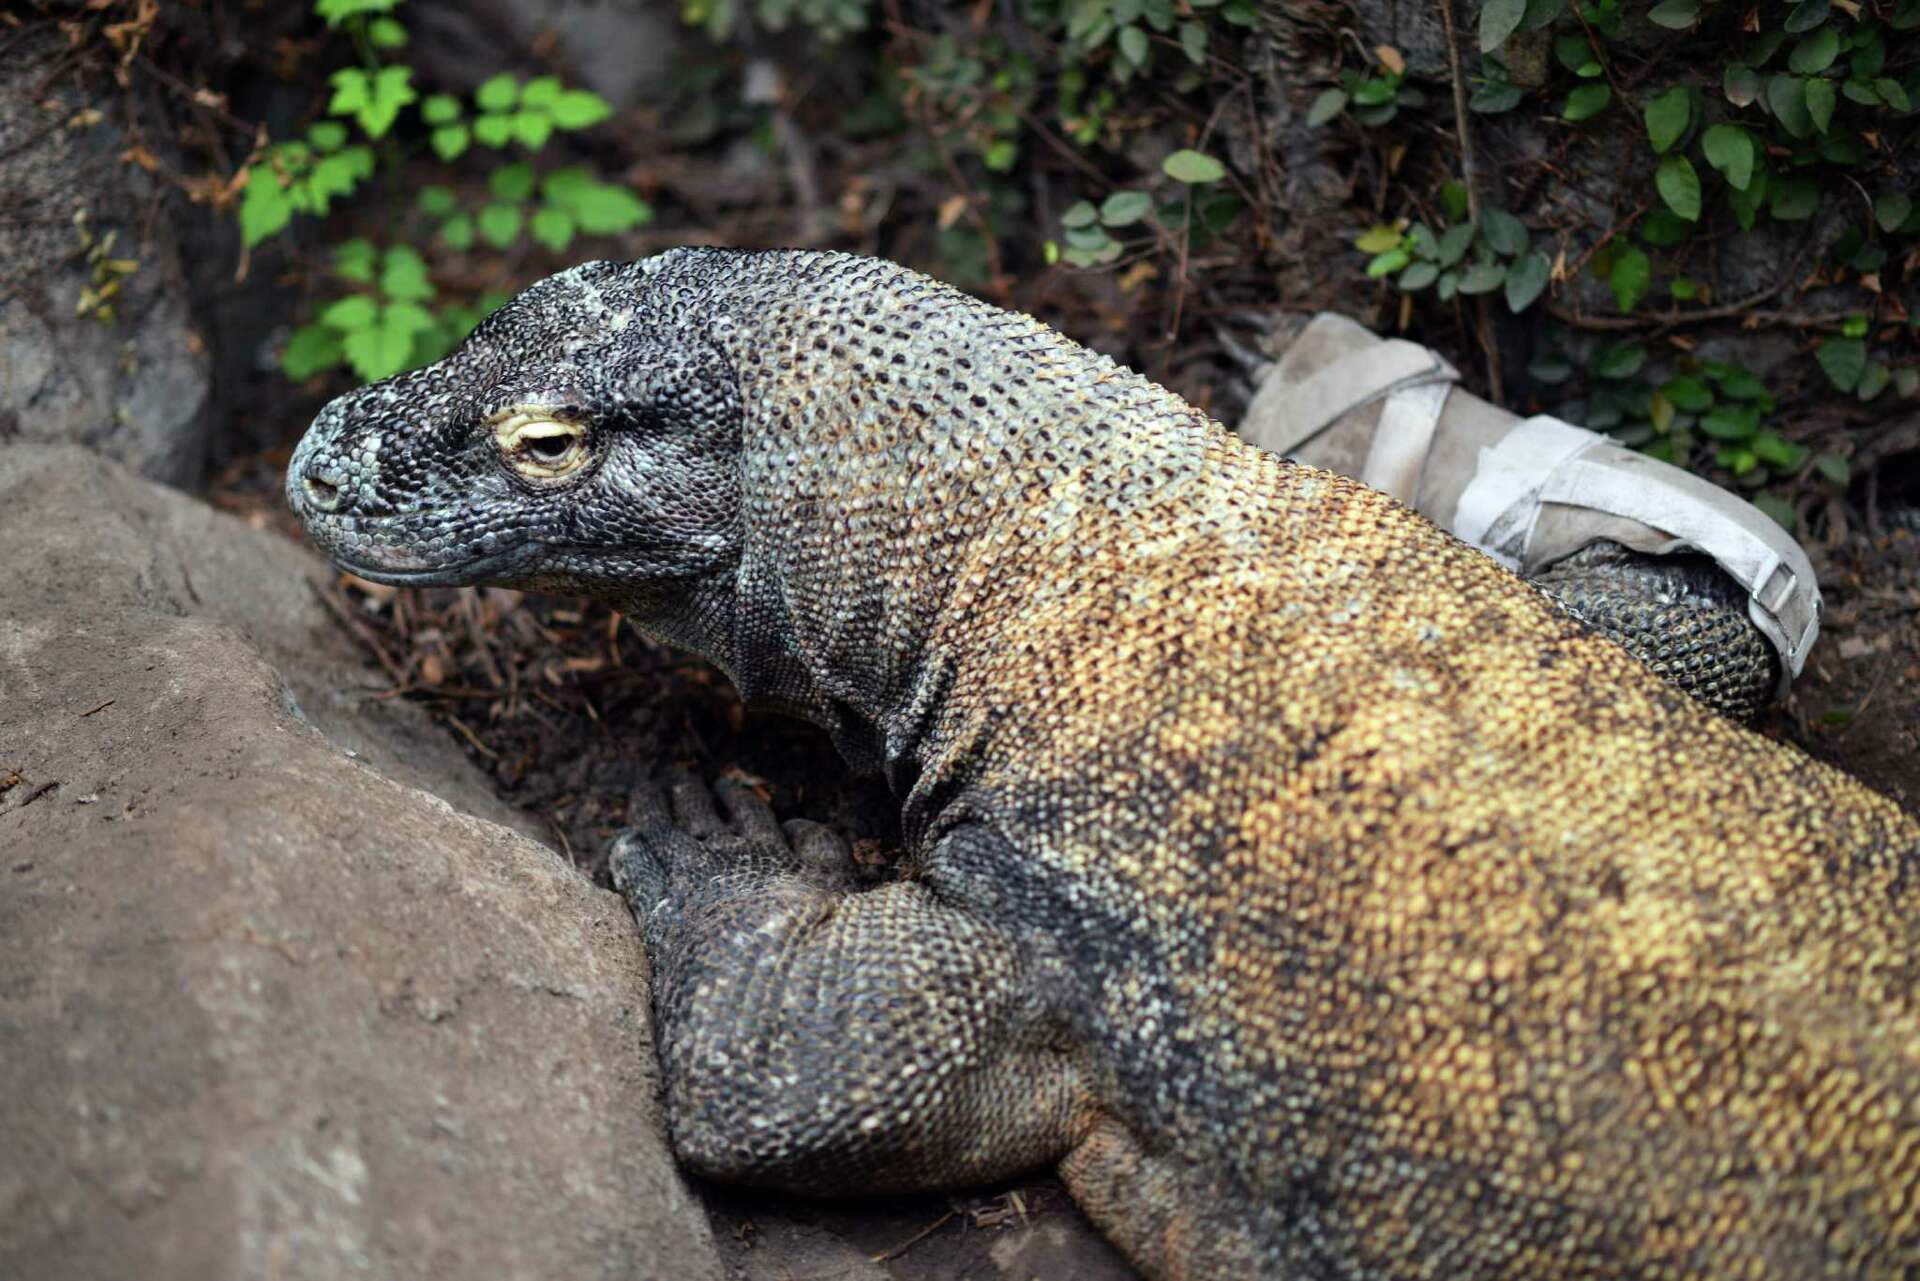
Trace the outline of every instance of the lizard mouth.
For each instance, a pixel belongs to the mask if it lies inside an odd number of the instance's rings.
[[[411,556],[396,556],[390,559],[364,550],[359,554],[333,553],[332,558],[339,567],[356,576],[373,582],[395,586],[471,586],[498,583],[539,549],[536,544],[522,545],[453,562],[430,563]]]

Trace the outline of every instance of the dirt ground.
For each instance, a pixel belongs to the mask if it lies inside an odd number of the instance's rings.
[[[1767,730],[1856,775],[1901,802],[1909,811],[1920,812],[1920,523],[1910,519],[1879,534],[1858,533],[1823,554],[1820,568],[1825,608],[1821,638],[1785,707],[1776,712]]]

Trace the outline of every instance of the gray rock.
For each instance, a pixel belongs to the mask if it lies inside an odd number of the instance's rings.
[[[669,1162],[655,1097],[644,959],[623,904],[508,824],[446,739],[390,703],[362,703],[366,678],[307,586],[327,571],[303,549],[150,484],[78,447],[0,448],[0,545],[8,549],[7,587],[0,595],[0,1277],[98,1278],[716,1277],[720,1271],[702,1212]],[[456,797],[469,814],[420,789],[423,782]]]
[[[592,90],[608,100],[617,111],[661,99],[683,53],[686,31],[674,7],[645,0],[482,0],[458,3],[425,0],[410,6],[404,15],[416,32],[410,55],[434,82],[465,91],[496,70],[510,68],[530,72],[558,69],[572,84]],[[529,49],[543,50],[541,63],[527,62]]]
[[[0,321],[0,443],[9,438],[86,443],[149,477],[178,485],[193,483],[202,471],[211,427],[207,346],[194,328],[178,245],[184,202],[123,155],[137,141],[120,126],[128,114],[164,118],[142,107],[145,91],[122,90],[69,57],[67,42],[50,24],[15,33],[0,64]],[[88,305],[87,291],[118,285],[107,305]]]

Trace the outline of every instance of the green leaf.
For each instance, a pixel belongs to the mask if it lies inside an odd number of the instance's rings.
[[[343,345],[346,356],[356,375],[369,381],[381,379],[403,371],[409,366],[413,345],[413,333],[400,326],[388,322],[382,317],[381,322],[347,333]]]
[[[1099,213],[1100,222],[1109,227],[1124,227],[1139,222],[1151,212],[1153,201],[1147,193],[1135,191],[1120,191],[1110,196],[1102,203]]]
[[[1825,340],[1816,352],[1816,359],[1834,387],[1842,392],[1852,392],[1859,384],[1868,362],[1865,342],[1855,338],[1830,338]]]
[[[1396,282],[1400,289],[1407,292],[1412,292],[1431,286],[1438,277],[1439,269],[1435,263],[1428,261],[1414,262],[1402,272]]]
[[[1846,459],[1832,452],[1823,452],[1813,457],[1814,468],[1826,479],[1833,484],[1844,487],[1850,483],[1851,476],[1850,467]]]
[[[1789,441],[1772,430],[1762,430],[1750,441],[1750,447],[1759,460],[1773,467],[1786,471],[1795,470],[1804,462],[1809,452],[1805,447]]]
[[[1793,137],[1797,139],[1808,137],[1812,130],[1812,121],[1807,109],[1804,80],[1782,73],[1770,77],[1766,91],[1767,105],[1780,125]]]
[[[1610,381],[1623,381],[1634,376],[1644,366],[1647,356],[1646,348],[1638,343],[1613,345],[1604,349],[1596,355],[1593,365],[1594,377]]]
[[[474,239],[473,220],[469,215],[461,214],[447,220],[440,228],[440,235],[447,244],[456,250],[464,251],[472,247]]]
[[[1505,295],[1510,311],[1518,315],[1535,301],[1546,288],[1551,274],[1551,262],[1543,252],[1534,251],[1526,254],[1514,262],[1508,272],[1505,283]]]
[[[1772,408],[1772,398],[1758,378],[1740,365],[1710,368],[1710,373],[1718,384],[1722,395],[1734,400],[1759,403],[1768,413]]]
[[[251,248],[284,228],[290,220],[293,212],[292,201],[270,164],[260,163],[249,167],[247,185],[238,216],[245,246]]]
[[[1826,21],[1830,10],[1829,0],[1799,0],[1789,12],[1783,24],[1784,30],[1790,34],[1799,34],[1813,29]]]
[[[1404,248],[1394,248],[1373,258],[1366,269],[1366,276],[1375,279],[1394,273],[1407,266],[1411,260],[1411,254]]]
[[[341,278],[359,283],[373,283],[379,260],[379,252],[371,241],[359,236],[340,243],[335,249],[333,257],[333,271]]]
[[[367,33],[369,41],[375,48],[390,49],[405,47],[409,38],[405,27],[397,20],[387,17],[375,18],[369,25]]]
[[[1727,200],[1742,230],[1749,231],[1754,227],[1758,213],[1768,195],[1770,183],[1768,172],[1763,168],[1756,168],[1746,189],[1730,188],[1727,194]]]
[[[1791,534],[1797,529],[1797,514],[1792,506],[1782,498],[1770,493],[1762,493],[1752,496],[1753,505]]]
[[[427,97],[422,103],[421,112],[423,120],[430,125],[442,125],[451,123],[461,118],[462,110],[459,100],[447,94],[435,94]]]
[[[1656,208],[1649,211],[1639,226],[1640,239],[1644,244],[1659,248],[1670,248],[1683,242],[1688,236],[1692,229],[1689,223],[1666,208]]]
[[[1737,443],[1751,439],[1757,433],[1760,416],[1759,407],[1752,405],[1722,404],[1715,407],[1700,417],[1698,426],[1703,433],[1715,439]]]
[[[1505,264],[1488,261],[1478,261],[1471,265],[1459,278],[1458,292],[1468,295],[1476,295],[1490,292],[1501,287],[1509,274]]]
[[[1684,135],[1691,120],[1692,110],[1691,94],[1685,86],[1674,85],[1649,100],[1644,111],[1646,131],[1656,153],[1665,153]]]
[[[457,197],[452,189],[441,185],[429,185],[420,191],[416,203],[422,212],[433,218],[444,218],[454,213],[458,207]]]
[[[482,236],[497,248],[505,249],[517,239],[523,223],[523,213],[518,205],[502,203],[492,203],[481,209],[476,221],[477,227]]]
[[[1886,104],[1903,113],[1911,110],[1911,102],[1909,96],[1898,82],[1890,78],[1880,77],[1872,82],[1876,92]]]
[[[1750,105],[1760,96],[1761,84],[1758,73],[1744,63],[1735,62],[1728,65],[1723,76],[1723,92],[1728,101],[1736,106],[1743,107]]]
[[[1170,177],[1185,184],[1199,184],[1217,181],[1225,177],[1225,168],[1219,161],[1203,153],[1189,149],[1183,149],[1174,152],[1163,161],[1162,170]]]
[[[1458,222],[1466,216],[1469,208],[1469,198],[1464,184],[1456,180],[1450,180],[1442,184],[1440,191],[1442,205],[1449,221]]]
[[[280,359],[282,372],[293,381],[302,381],[340,363],[343,354],[339,336],[332,330],[318,323],[301,326],[292,333]]]
[[[1714,403],[1714,394],[1703,380],[1694,375],[1682,375],[1671,379],[1662,385],[1661,392],[1675,408],[1684,412],[1697,414],[1707,411]]]
[[[562,169],[549,174],[541,186],[547,203],[571,213],[582,231],[591,234],[617,234],[649,220],[652,215],[651,208],[626,189],[597,182],[583,169]],[[1108,243],[1104,231],[1095,226],[1084,225],[1069,229],[1069,241],[1090,231],[1100,237],[1101,246]]]
[[[1436,260],[1442,268],[1451,267],[1462,258],[1471,244],[1476,228],[1470,223],[1461,223],[1440,236],[1436,249]]]
[[[1510,83],[1487,83],[1474,92],[1469,101],[1469,110],[1479,114],[1498,114],[1511,110],[1523,100],[1524,94],[1520,88]]]
[[[315,0],[313,8],[316,15],[325,19],[329,27],[336,27],[345,19],[359,14],[383,12],[396,8],[400,0]]]
[[[1563,108],[1562,116],[1566,121],[1577,122],[1590,118],[1605,108],[1611,100],[1611,88],[1604,83],[1581,85],[1570,93]]]
[[[1701,212],[1701,189],[1698,177],[1689,160],[1683,154],[1675,153],[1662,157],[1656,171],[1656,186],[1662,198],[1674,213],[1689,221],[1697,221]]]
[[[1622,312],[1631,313],[1646,294],[1651,282],[1651,264],[1647,255],[1636,247],[1628,246],[1617,252],[1612,270],[1608,277],[1608,283]]]
[[[463,124],[451,124],[434,129],[430,135],[430,143],[435,152],[443,161],[451,162],[467,149],[470,141],[468,127]]]
[[[1803,75],[1817,75],[1832,65],[1840,51],[1840,35],[1833,26],[1822,26],[1797,44],[1790,54],[1788,65],[1793,72]]]
[[[517,202],[526,200],[532,195],[535,188],[535,178],[531,165],[524,162],[496,167],[489,175],[488,186],[491,193],[500,200]]]
[[[355,294],[337,300],[321,311],[318,318],[319,323],[337,331],[349,333],[367,328],[375,322],[378,310],[375,301],[367,295]]]
[[[1883,231],[1891,233],[1908,219],[1913,207],[1911,199],[1903,193],[1885,193],[1875,199],[1873,206],[1875,220]]]
[[[1185,22],[1179,26],[1179,40],[1183,53],[1194,66],[1204,66],[1209,45],[1209,34],[1207,28],[1198,22]]]
[[[1867,365],[1855,390],[1856,397],[1863,402],[1870,401],[1880,394],[1887,386],[1891,377],[1891,371],[1882,362],[1874,361]]]
[[[329,114],[354,116],[371,101],[371,80],[363,69],[349,68],[334,72],[330,78],[334,91],[328,107]]]
[[[555,125],[564,130],[582,129],[599,123],[612,115],[612,107],[603,97],[586,90],[576,89],[562,92],[553,101],[550,114]]]
[[[1383,253],[1400,245],[1403,238],[1402,233],[1392,225],[1380,224],[1374,226],[1353,241],[1354,247],[1364,253],[1373,254]]]
[[[1099,212],[1091,202],[1082,200],[1069,207],[1061,216],[1061,222],[1063,226],[1070,229],[1090,226],[1098,220]]]
[[[382,309],[381,323],[411,335],[420,333],[433,328],[436,323],[431,313],[416,303],[409,301],[394,301]]]
[[[1136,68],[1145,68],[1149,60],[1151,51],[1149,39],[1145,32],[1137,26],[1127,25],[1120,29],[1117,36],[1117,43],[1121,55]]]
[[[534,78],[525,85],[520,94],[520,105],[524,108],[551,108],[562,94],[563,87],[559,77],[548,75]]]
[[[307,130],[307,137],[317,151],[324,153],[334,152],[346,143],[347,135],[346,126],[336,121],[322,121],[314,124]]]
[[[386,253],[380,281],[381,292],[391,300],[422,301],[433,298],[435,290],[429,279],[426,264],[420,255],[407,245],[389,247]]]
[[[479,86],[474,95],[476,104],[483,112],[494,113],[505,112],[514,105],[518,94],[518,87],[515,78],[507,73],[500,73],[488,79]]]
[[[1324,91],[1316,97],[1308,112],[1307,120],[1310,127],[1318,127],[1323,126],[1339,116],[1345,109],[1349,100],[1348,95],[1343,89],[1331,88]]]
[[[1480,50],[1483,54],[1497,51],[1519,27],[1527,9],[1527,0],[1484,0],[1481,9],[1478,36]]]
[[[1013,170],[1018,158],[1018,143],[1008,139],[997,139],[991,143],[982,154],[983,164],[991,171],[998,173],[1005,173]]]
[[[1698,0],[1663,0],[1649,11],[1647,18],[1656,25],[1673,30],[1683,30],[1693,25],[1697,18],[1699,10]]]
[[[1807,81],[1804,90],[1804,98],[1808,117],[1815,129],[1824,134],[1829,128],[1837,102],[1837,90],[1830,80],[1815,78]]]
[[[1820,189],[1812,179],[1803,175],[1770,183],[1773,190],[1769,206],[1772,216],[1779,221],[1800,221],[1810,218],[1820,204]]]
[[[1702,150],[1709,164],[1722,175],[1731,186],[1739,190],[1745,190],[1751,181],[1756,152],[1752,136],[1738,125],[1717,124],[1707,128],[1702,137]]]
[[[1594,78],[1602,74],[1603,69],[1596,57],[1592,43],[1580,32],[1569,31],[1558,36],[1554,43],[1554,52],[1557,59],[1567,70],[1583,78]]]
[[[565,250],[575,236],[576,224],[571,215],[550,205],[543,205],[533,215],[530,225],[530,233],[532,238],[557,253]]]
[[[503,148],[511,140],[513,132],[512,115],[491,114],[477,117],[472,123],[472,133],[475,141],[492,148]]]
[[[362,127],[369,136],[376,139],[384,136],[392,126],[401,108],[417,100],[418,95],[410,83],[412,68],[405,66],[386,66],[376,73],[369,102],[357,117]]]
[[[326,157],[312,169],[307,186],[314,203],[314,213],[325,213],[331,198],[351,193],[364,172],[371,170],[371,154],[362,146]]]
[[[1689,277],[1680,276],[1674,278],[1668,285],[1671,296],[1678,301],[1693,301],[1699,296],[1700,288],[1699,283]]]
[[[1503,209],[1491,205],[1483,207],[1480,222],[1481,234],[1488,247],[1504,257],[1511,257],[1524,251],[1527,247],[1529,239],[1525,226],[1518,218]]]
[[[553,123],[547,115],[534,111],[521,111],[510,117],[513,132],[529,150],[539,150],[553,133]]]

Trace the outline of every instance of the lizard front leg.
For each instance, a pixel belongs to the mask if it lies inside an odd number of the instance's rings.
[[[613,876],[643,925],[654,969],[656,1023],[671,1138],[682,1161],[704,1177],[826,1196],[939,1188],[983,1182],[1058,1162],[1093,1125],[1092,1109],[1056,1029],[1038,1012],[1016,943],[924,882],[909,879],[859,889],[845,845],[826,828],[800,822],[781,827],[751,788],[723,781],[717,788],[725,820],[699,782],[682,776],[665,791],[644,787],[635,797],[633,826],[612,851]]]

